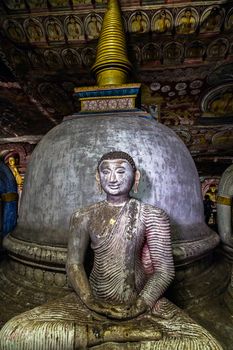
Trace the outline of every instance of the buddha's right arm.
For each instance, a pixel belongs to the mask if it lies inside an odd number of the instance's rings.
[[[88,303],[92,302],[93,298],[92,293],[89,282],[86,275],[83,265],[73,264],[69,265],[67,265],[67,272],[69,280],[73,288],[82,301],[88,306]]]
[[[86,216],[82,215],[78,215],[77,211],[71,218],[68,245],[67,260],[66,269],[69,281],[75,291],[83,302],[86,304],[93,299],[92,294],[91,288],[83,265],[84,261],[85,253],[87,249],[89,241],[89,234],[87,234],[86,225]]]

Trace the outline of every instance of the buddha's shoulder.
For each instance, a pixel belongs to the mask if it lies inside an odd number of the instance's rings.
[[[145,203],[141,203],[141,210],[144,215],[154,215],[158,217],[168,217],[167,213],[161,208],[157,206],[154,206],[150,204]]]
[[[72,218],[76,219],[82,217],[88,216],[94,212],[98,211],[100,209],[104,206],[104,201],[100,201],[102,202],[97,202],[92,204],[88,206],[79,208],[73,213]]]

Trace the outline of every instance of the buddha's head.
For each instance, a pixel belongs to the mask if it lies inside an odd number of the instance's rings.
[[[97,22],[97,18],[94,13],[93,15],[92,13],[91,18],[91,22],[95,22],[96,23]]]
[[[187,8],[189,9],[186,9],[185,13],[186,17],[190,18],[192,15],[191,9]]]
[[[141,12],[137,12],[136,15],[136,19],[137,21],[141,21],[142,20],[142,16]]]
[[[96,175],[96,180],[101,186],[104,191],[107,195],[115,196],[128,195],[133,186],[134,188],[134,192],[137,192],[137,190],[140,178],[140,173],[137,169],[134,161],[131,156],[124,152],[119,151],[115,151],[104,154],[99,161],[97,170]]]
[[[71,16],[69,21],[72,25],[73,24],[76,22],[74,17],[72,16]]]
[[[9,165],[12,166],[16,165],[15,164],[15,158],[13,157],[9,157],[9,158],[8,162],[9,160]]]
[[[163,18],[167,17],[166,16],[166,14],[165,10],[162,10],[160,13],[160,17]]]

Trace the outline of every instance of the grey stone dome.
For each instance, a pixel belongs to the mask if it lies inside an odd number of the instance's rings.
[[[59,247],[66,247],[68,238],[68,232],[70,216],[77,208],[86,206],[92,203],[103,199],[105,195],[100,195],[95,184],[95,173],[98,160],[105,153],[111,150],[121,150],[131,154],[142,174],[137,197],[144,202],[161,207],[169,214],[172,228],[172,239],[176,247],[177,254],[179,255],[179,242],[191,242],[208,238],[205,249],[207,250],[216,245],[218,241],[215,234],[205,225],[204,220],[202,198],[199,179],[192,157],[184,144],[172,130],[150,118],[146,113],[125,113],[97,114],[93,115],[77,114],[66,120],[45,135],[33,152],[27,171],[20,209],[17,229],[11,235],[17,239],[38,244]]]

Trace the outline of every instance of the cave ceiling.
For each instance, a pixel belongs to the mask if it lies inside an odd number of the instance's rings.
[[[208,158],[208,162],[221,160],[221,164],[232,162],[233,156],[233,1],[188,1],[122,0],[121,5],[128,46],[128,54],[134,68],[130,80],[142,84],[142,109],[151,112],[162,123],[174,129],[186,144],[197,162]],[[0,50],[0,139],[33,135],[42,135],[61,122],[63,117],[78,111],[78,103],[73,96],[73,87],[96,85],[90,69],[94,61],[98,39],[106,6],[106,1],[74,0],[1,0],[0,5],[0,33],[1,37]]]

